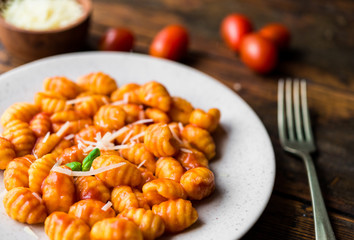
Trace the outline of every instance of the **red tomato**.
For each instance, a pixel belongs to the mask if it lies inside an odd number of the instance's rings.
[[[267,73],[271,71],[276,66],[277,60],[277,49],[273,42],[265,38],[258,34],[254,33],[248,35],[243,38],[240,49],[240,56],[242,61],[249,67],[255,71],[259,73]]]
[[[102,36],[99,47],[100,50],[111,51],[128,51],[132,50],[134,43],[134,36],[132,32],[128,29],[124,28],[111,28]]]
[[[149,53],[153,56],[177,61],[181,59],[186,53],[188,48],[189,38],[188,32],[183,26],[177,25],[169,25],[161,30],[155,37],[151,43]]]
[[[242,15],[238,14],[230,14],[223,19],[221,26],[221,35],[224,40],[228,46],[228,47],[232,49],[233,51],[238,52],[240,47],[241,41],[244,36],[251,32],[253,28],[251,23],[248,18]]]
[[[259,31],[259,34],[266,38],[267,38],[275,43],[278,48],[284,48],[288,47],[290,42],[291,36],[289,31],[284,25],[276,23],[272,23],[265,26]]]

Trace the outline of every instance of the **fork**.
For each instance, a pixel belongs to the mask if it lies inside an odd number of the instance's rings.
[[[316,240],[335,240],[335,236],[332,229],[321,192],[314,164],[310,154],[316,150],[313,136],[311,126],[307,101],[306,82],[305,80],[291,79],[280,79],[278,83],[278,125],[280,142],[284,150],[298,156],[303,159],[306,167],[312,200],[313,212],[315,227]]]

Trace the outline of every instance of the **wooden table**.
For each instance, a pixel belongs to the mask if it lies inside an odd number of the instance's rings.
[[[276,156],[277,172],[274,190],[267,208],[256,224],[243,239],[314,239],[314,227],[309,190],[304,165],[301,161],[287,154],[281,149],[278,138],[276,118],[277,94],[277,80],[281,77],[298,77],[308,79],[308,92],[314,129],[317,140],[318,152],[315,157],[315,163],[327,207],[337,239],[354,239],[354,57],[354,2],[350,0],[314,1],[271,0],[267,1],[255,0],[151,0],[147,1],[137,0],[94,0],[94,10],[90,35],[90,48],[94,51],[98,39],[108,27],[123,26],[131,29],[136,35],[136,52],[146,53],[154,35],[164,26],[174,23],[181,23],[189,29],[191,38],[190,52],[183,63],[210,75],[231,88],[251,106],[262,120],[272,140]],[[268,76],[257,75],[242,64],[238,56],[225,47],[219,36],[219,26],[222,18],[232,12],[243,13],[251,18],[258,29],[268,22],[281,22],[288,26],[293,36],[291,49],[283,57],[276,71]],[[0,72],[2,73],[22,64],[20,60],[11,58],[0,45]]]

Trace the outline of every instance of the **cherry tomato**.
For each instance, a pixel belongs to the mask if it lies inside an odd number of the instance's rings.
[[[258,34],[254,33],[248,35],[244,37],[241,43],[240,52],[240,56],[242,61],[249,67],[255,71],[259,73],[267,73],[271,71],[276,66],[277,60],[277,49],[274,43],[266,38],[265,38]]]
[[[110,28],[102,37],[100,41],[99,49],[101,50],[110,51],[128,51],[132,50],[134,43],[134,36],[132,32],[128,29],[124,28]]]
[[[241,41],[244,36],[251,32],[253,28],[251,23],[247,17],[239,14],[230,14],[223,19],[221,26],[221,35],[224,40],[229,48],[236,52],[238,52],[240,47]]]
[[[267,38],[275,43],[280,49],[288,47],[290,42],[291,36],[289,31],[284,25],[277,23],[273,23],[265,26],[259,31],[259,34],[266,38]]]
[[[177,61],[181,59],[186,53],[188,49],[189,37],[187,30],[183,26],[177,25],[169,25],[161,30],[155,37],[151,43],[149,52],[152,56],[164,58]]]

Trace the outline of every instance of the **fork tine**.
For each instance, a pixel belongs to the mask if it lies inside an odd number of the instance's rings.
[[[285,127],[285,123],[284,104],[284,80],[282,79],[281,78],[278,82],[278,129],[279,135],[281,142],[284,142],[286,138],[285,131],[286,133]]]
[[[295,139],[294,136],[294,128],[293,117],[292,98],[292,81],[289,79],[287,79],[285,83],[285,91],[286,109],[286,115],[288,132],[289,140],[292,141]]]
[[[293,83],[293,89],[294,103],[294,107],[295,123],[297,139],[300,141],[303,141],[302,123],[301,120],[301,114],[300,95],[300,84],[298,79],[295,79]]]
[[[301,82],[301,99],[302,111],[304,127],[305,136],[307,141],[313,142],[313,136],[311,128],[311,124],[309,116],[309,109],[308,111],[307,97],[306,82],[307,81],[303,80]]]

